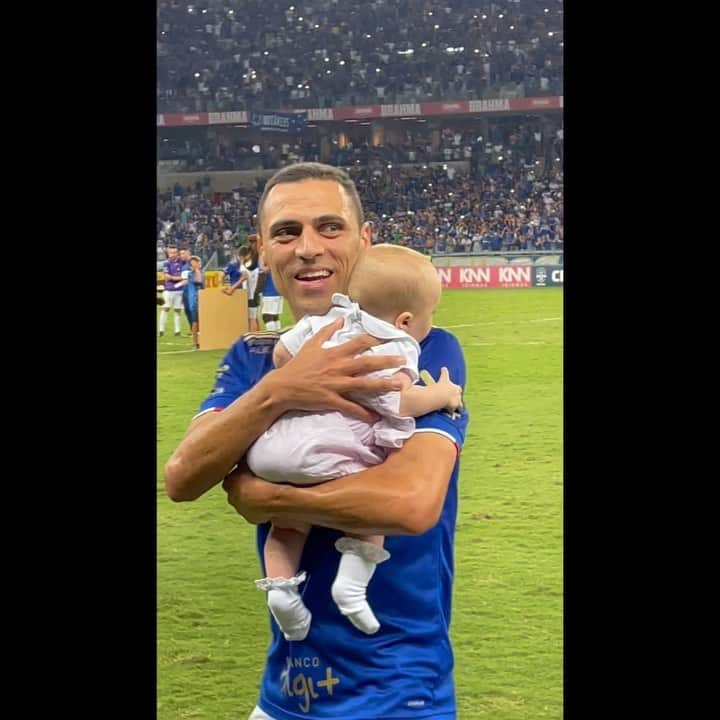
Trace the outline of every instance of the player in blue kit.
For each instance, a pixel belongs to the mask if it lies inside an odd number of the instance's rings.
[[[241,287],[242,283],[247,282],[249,276],[249,272],[244,265],[244,258],[239,251],[243,248],[239,248],[236,252],[234,258],[226,266],[223,270],[220,282],[222,286],[222,292],[228,295],[232,295],[237,288]]]
[[[189,327],[192,328],[192,322],[193,324],[189,295],[189,285],[184,284],[182,288],[183,292],[183,308]],[[190,260],[191,254],[189,248],[179,248],[179,254],[180,258],[183,262],[182,274],[185,278],[185,273],[191,270]]]
[[[199,327],[199,291],[205,287],[205,274],[201,268],[201,258],[194,255],[189,257],[188,269],[182,271],[183,280],[177,284],[178,289],[182,289],[187,298],[187,309],[194,348],[199,349],[198,337]]]
[[[300,562],[307,574],[301,597],[314,618],[308,636],[302,641],[287,642],[274,623],[258,704],[250,718],[280,720],[339,718],[346,720],[375,720],[409,718],[456,719],[452,650],[449,638],[453,568],[453,545],[457,506],[458,460],[468,421],[467,413],[435,412],[416,419],[416,432],[382,464],[352,475],[313,486],[299,487],[269,483],[248,473],[243,458],[249,446],[284,412],[295,409],[312,411],[335,410],[372,423],[375,417],[347,397],[354,391],[384,392],[400,389],[393,378],[368,378],[366,373],[403,365],[403,358],[361,353],[381,342],[365,335],[328,350],[321,346],[340,325],[335,322],[320,331],[284,366],[274,370],[270,356],[278,336],[270,333],[241,337],[224,357],[216,384],[165,467],[166,492],[176,501],[193,500],[223,480],[229,501],[248,521],[258,524],[257,546],[261,559],[270,521],[313,524]],[[333,293],[345,293],[354,262],[372,241],[354,185],[343,170],[315,163],[301,163],[282,169],[268,181],[258,207],[261,253],[279,292],[287,299],[295,318],[328,311]],[[368,637],[346,621],[327,591],[338,567],[335,541],[344,533],[382,534],[393,561],[378,566],[368,590],[368,600],[381,621],[380,631]],[[465,387],[465,362],[458,342],[450,333],[434,327],[420,344],[419,368],[437,379],[445,366],[454,382]]]

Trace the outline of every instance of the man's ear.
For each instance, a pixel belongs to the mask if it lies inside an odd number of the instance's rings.
[[[371,246],[372,242],[372,227],[371,223],[366,221],[362,225],[360,234],[363,245],[366,248]]]
[[[395,321],[395,327],[400,329],[407,330],[409,326],[409,324],[413,317],[413,313],[406,311],[398,315]]]

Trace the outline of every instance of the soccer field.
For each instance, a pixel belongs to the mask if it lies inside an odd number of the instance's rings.
[[[445,290],[434,321],[457,335],[466,355],[468,378],[465,399],[471,419],[461,460],[452,633],[455,652],[455,673],[459,719],[530,720],[562,717],[562,305],[563,289]],[[270,631],[264,596],[252,583],[260,576],[253,529],[227,504],[223,490],[217,487],[193,503],[172,503],[163,492],[162,467],[213,384],[215,370],[225,351],[192,351],[189,337],[173,338],[170,317],[165,338],[158,339],[157,580],[158,719],[244,720],[254,706]],[[286,310],[283,326],[292,323]]]

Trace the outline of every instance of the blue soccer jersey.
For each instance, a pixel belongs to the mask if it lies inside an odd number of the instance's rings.
[[[340,555],[333,545],[342,532],[315,526],[309,534],[300,565],[308,577],[301,589],[304,602],[312,614],[312,625],[305,641],[288,643],[270,616],[271,640],[258,705],[275,720],[321,719],[368,720],[420,718],[457,719],[453,673],[453,655],[449,638],[459,462],[455,463],[439,523],[421,536],[387,536],[384,547],[392,554],[389,560],[378,565],[368,588],[368,601],[382,626],[375,635],[366,636],[341,615],[331,596],[331,586],[337,571]],[[212,394],[201,404],[201,412],[223,409],[272,369],[272,350],[279,335],[272,333],[248,334],[236,342],[222,360]],[[447,331],[435,327],[420,344],[419,367],[438,379],[442,367],[447,366],[452,380],[465,388],[466,374],[464,358],[457,339]],[[461,450],[469,417],[465,410],[459,413],[434,412],[416,419],[416,433],[435,432],[445,436]],[[269,524],[258,526],[257,545],[261,566]]]
[[[188,278],[187,295],[188,306],[196,322],[197,318],[196,316],[199,308],[199,291],[205,287],[205,275],[204,271],[200,271],[201,280],[199,283],[195,281],[195,274],[194,270],[190,269]]]

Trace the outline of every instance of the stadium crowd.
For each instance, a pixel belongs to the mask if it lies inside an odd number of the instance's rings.
[[[328,0],[218,0],[158,0],[158,109],[161,113],[318,107],[383,102],[405,102],[562,93],[563,0],[373,0],[367,4]],[[427,125],[414,124],[378,143],[368,135],[332,130],[330,156],[321,158],[318,138],[310,133],[301,135],[255,134],[251,141],[230,130],[204,127],[170,128],[158,135],[158,160],[172,161],[174,172],[268,170],[300,161],[319,160],[350,168],[374,226],[373,241],[405,244],[429,252],[466,252],[482,250],[561,250],[563,246],[563,140],[562,117],[489,116],[482,131],[448,121],[433,142]],[[190,186],[158,194],[158,252],[170,242],[184,245],[206,260],[216,250],[222,260],[255,229],[253,215],[265,180],[258,178],[254,191],[238,188],[230,193],[213,193],[207,175]]]
[[[158,0],[157,85],[158,109],[160,113],[322,107],[371,103],[392,103],[562,94],[563,52],[563,0],[373,0],[367,4],[338,0]]]
[[[563,174],[559,162],[546,167],[519,162],[491,164],[486,175],[475,177],[447,165],[367,166],[351,168],[350,172],[364,201],[368,220],[373,221],[373,242],[387,242],[405,245],[430,253],[524,250],[563,250]],[[202,180],[188,188],[176,183],[173,190],[157,194],[157,235],[159,249],[171,243],[186,247],[206,259],[218,250],[221,262],[255,230],[255,211],[265,181],[258,179],[254,190],[238,188],[230,193],[213,193]]]

